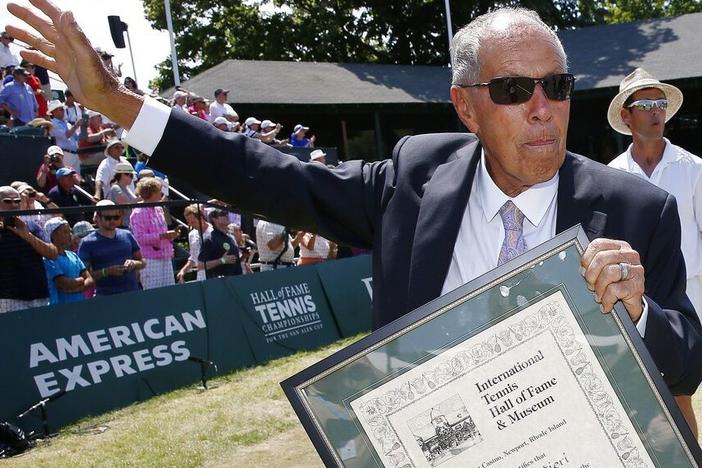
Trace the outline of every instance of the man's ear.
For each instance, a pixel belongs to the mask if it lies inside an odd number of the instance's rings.
[[[474,103],[470,98],[469,92],[466,90],[457,86],[452,86],[450,90],[451,99],[455,110],[460,120],[472,133],[479,133],[479,125],[477,121]]]
[[[631,115],[629,109],[623,108],[620,111],[620,116],[622,120],[627,126],[628,127],[630,127]]]

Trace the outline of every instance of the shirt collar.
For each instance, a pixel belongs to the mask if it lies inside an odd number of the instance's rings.
[[[541,222],[549,207],[555,198],[558,190],[559,173],[558,172],[549,180],[532,186],[513,198],[504,194],[494,182],[487,170],[485,160],[485,154],[483,149],[477,173],[477,189],[480,202],[485,217],[488,223],[496,216],[504,203],[510,200],[515,204],[533,226],[538,226]]]
[[[665,145],[664,152],[658,164],[656,165],[656,169],[678,161],[683,156],[675,148],[668,139],[664,137]],[[638,172],[643,174],[643,171],[638,164],[633,158],[632,154],[633,142],[626,150],[628,170],[630,172]]]

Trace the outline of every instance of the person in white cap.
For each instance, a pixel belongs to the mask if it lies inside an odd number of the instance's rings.
[[[77,153],[79,132],[82,121],[80,118],[74,125],[69,124],[65,118],[65,106],[60,100],[53,100],[48,103],[48,113],[50,114],[53,127],[50,131],[50,135],[54,137],[57,146],[62,149],[65,163],[75,169],[78,174],[80,174],[80,160]]]
[[[289,141],[290,145],[294,147],[314,147],[316,137],[314,135],[310,138],[306,137],[306,133],[310,128],[305,126],[302,124],[296,124],[290,136]]]
[[[315,149],[317,150],[313,150],[310,154],[310,162],[314,162],[319,163],[323,165],[326,165],[326,154],[323,150],[319,149]]]
[[[245,121],[243,132],[244,135],[250,138],[259,139],[261,121],[254,117],[248,117]]]
[[[49,303],[52,305],[66,303],[78,302],[85,299],[83,292],[94,287],[94,280],[77,254],[70,249],[72,238],[72,232],[68,222],[64,218],[55,217],[48,220],[44,226],[47,237],[57,249],[58,257],[54,260],[47,258],[43,259],[49,294]]]
[[[65,166],[63,158],[64,154],[62,149],[57,145],[52,145],[47,150],[42,163],[38,169],[36,177],[37,186],[47,194],[51,189],[57,185],[57,181],[56,172]],[[76,174],[76,182],[80,182],[79,178]],[[74,170],[73,166],[68,168]]]
[[[188,113],[189,113],[188,109],[187,102],[188,93],[181,90],[177,90],[173,95],[173,101],[172,108]]]
[[[213,126],[214,126],[219,129],[226,132],[230,131],[230,123],[225,117],[219,116],[213,120]]]
[[[260,131],[257,136],[260,140],[267,144],[276,145],[285,144],[288,140],[280,140],[276,138],[277,135],[283,127],[280,123],[275,123],[270,120],[266,119],[261,122],[260,127]]]
[[[127,159],[122,156],[126,146],[118,139],[113,139],[108,142],[104,152],[106,158],[100,162],[96,173],[95,182],[95,190],[94,197],[98,200],[105,198],[115,173],[115,169],[118,163],[123,162],[128,163]],[[130,188],[134,191],[134,185],[132,181]]]
[[[610,162],[609,166],[632,173],[654,184],[675,196],[681,225],[681,246],[687,273],[686,293],[702,321],[702,159],[680,147],[673,144],[664,136],[665,125],[679,110],[683,101],[682,92],[675,86],[660,82],[642,68],[638,68],[622,80],[619,91],[610,104],[608,111],[608,121],[614,130],[625,135],[631,135],[633,141],[625,151]],[[697,436],[697,428],[690,396],[683,395],[676,398],[688,422]]]

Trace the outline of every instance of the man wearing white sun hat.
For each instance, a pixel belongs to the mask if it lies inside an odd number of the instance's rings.
[[[640,67],[621,81],[620,91],[611,102],[608,112],[608,120],[613,129],[622,134],[631,135],[633,141],[626,151],[610,162],[609,166],[632,173],[667,191],[676,198],[681,226],[681,246],[687,273],[687,284],[686,291],[698,315],[702,317],[702,159],[673,144],[663,136],[666,124],[682,106],[683,96],[678,87],[658,81]],[[697,434],[690,396],[681,395],[676,398],[693,430]]]

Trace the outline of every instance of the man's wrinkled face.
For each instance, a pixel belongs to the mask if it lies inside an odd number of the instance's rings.
[[[537,84],[533,94],[527,102],[507,105],[493,103],[487,87],[463,88],[453,87],[451,93],[456,111],[464,124],[479,137],[484,149],[489,173],[500,189],[508,195],[515,196],[535,184],[546,181],[553,177],[563,163],[565,156],[570,101],[558,101],[547,98],[541,84]],[[544,32],[536,30],[528,30],[517,37],[500,36],[483,44],[480,53],[481,68],[478,82],[487,82],[496,77],[519,76],[538,78],[566,72],[557,48]]]
[[[622,119],[632,132],[632,136],[648,140],[658,140],[662,139],[665,128],[666,114],[666,110],[662,110],[657,107],[653,107],[650,111],[645,111],[634,108],[622,108],[621,113]],[[645,88],[635,92],[628,101],[633,101],[645,99],[652,100],[666,99],[664,92],[657,88]]]

